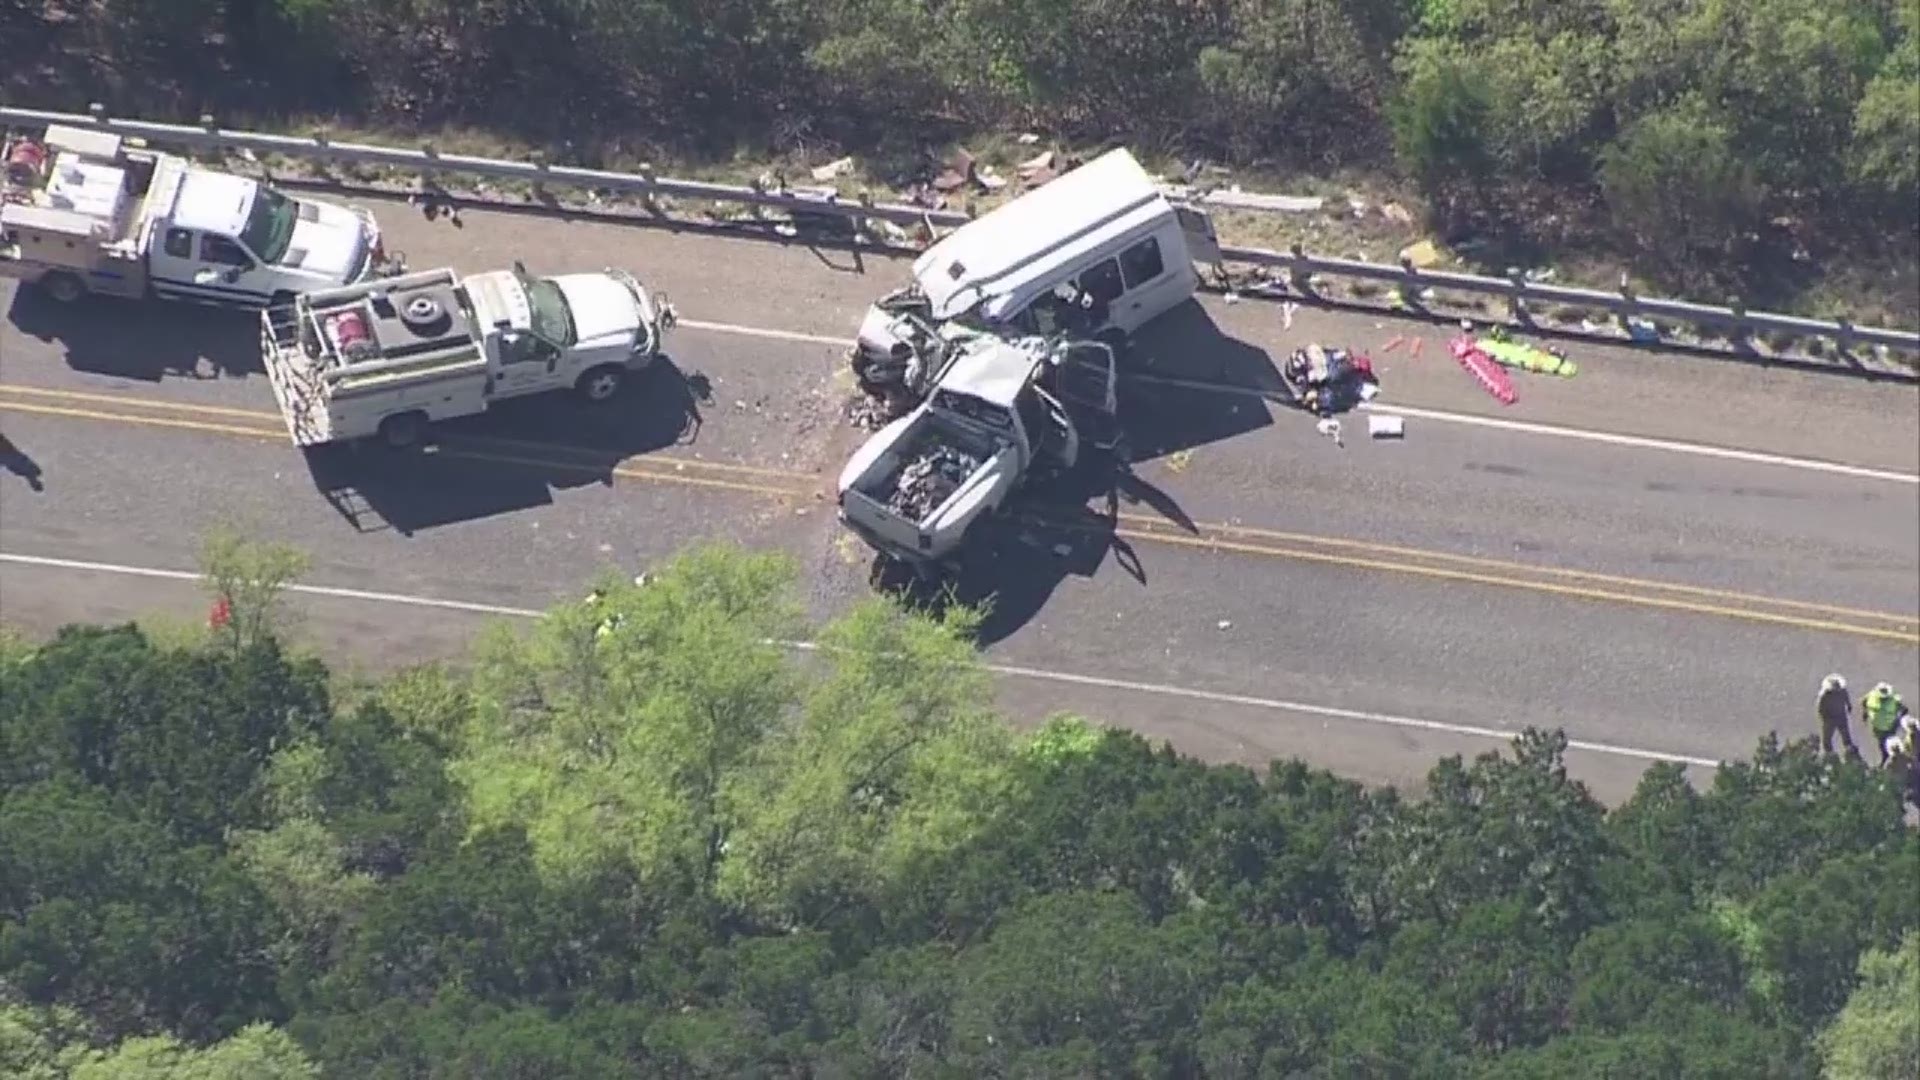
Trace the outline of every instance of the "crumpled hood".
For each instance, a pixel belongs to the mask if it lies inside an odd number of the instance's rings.
[[[605,274],[582,273],[555,276],[551,279],[563,294],[571,311],[578,337],[577,348],[631,347],[642,324],[643,314],[635,297],[621,282]]]
[[[364,262],[374,238],[371,231],[358,215],[345,207],[323,202],[301,200],[298,215],[288,251],[282,261],[283,265],[325,277],[334,283],[345,284]]]

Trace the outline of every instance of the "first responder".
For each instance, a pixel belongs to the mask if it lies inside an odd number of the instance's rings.
[[[1880,753],[1880,765],[1886,765],[1890,755],[1887,741],[1898,733],[1901,719],[1910,712],[1888,682],[1880,682],[1862,700],[1863,719]]]
[[[1835,753],[1833,744],[1836,734],[1844,746],[1848,757],[1856,761],[1861,760],[1861,754],[1850,733],[1851,698],[1844,677],[1837,672],[1825,677],[1821,684],[1816,705],[1822,748],[1825,754]]]

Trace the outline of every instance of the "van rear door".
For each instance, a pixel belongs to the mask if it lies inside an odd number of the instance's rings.
[[[1174,208],[1192,260],[1203,265],[1216,266],[1223,262],[1215,225],[1205,211],[1195,207],[1181,205]]]

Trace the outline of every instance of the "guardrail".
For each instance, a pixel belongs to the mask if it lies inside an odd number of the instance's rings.
[[[875,201],[865,194],[849,199],[829,190],[786,190],[659,177],[645,167],[631,173],[554,164],[537,155],[523,162],[441,152],[429,143],[416,149],[333,141],[323,136],[280,135],[224,129],[205,116],[199,126],[114,118],[96,104],[87,115],[0,106],[0,124],[36,126],[65,123],[189,150],[226,152],[240,150],[309,160],[405,170],[421,176],[460,175],[527,184],[535,188],[572,187],[631,195],[658,213],[662,197],[743,204],[801,214],[846,217],[859,233],[873,220],[908,226],[953,227],[971,220],[967,213]],[[1516,270],[1504,278],[1417,268],[1406,260],[1394,266],[1310,255],[1296,244],[1288,251],[1222,246],[1222,256],[1229,262],[1285,272],[1285,284],[1309,296],[1317,294],[1316,279],[1332,277],[1387,285],[1398,306],[1424,312],[1435,293],[1458,293],[1504,301],[1514,320],[1533,323],[1535,305],[1553,305],[1612,314],[1637,340],[1660,338],[1659,321],[1692,325],[1739,344],[1760,333],[1831,341],[1846,353],[1863,344],[1920,355],[1920,331],[1855,326],[1850,323],[1684,301],[1532,281]],[[1913,367],[1886,372],[1913,378]],[[1225,205],[1226,199],[1200,197],[1199,202]]]

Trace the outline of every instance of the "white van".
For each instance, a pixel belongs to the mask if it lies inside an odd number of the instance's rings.
[[[907,309],[936,324],[953,322],[988,331],[1047,335],[1066,329],[1110,340],[1123,337],[1190,298],[1200,283],[1195,263],[1217,264],[1221,255],[1211,219],[1198,208],[1174,205],[1127,150],[1115,149],[964,225],[923,252],[912,265],[913,286],[876,304],[863,324],[856,350],[878,359],[894,353],[898,339],[892,330]]]

